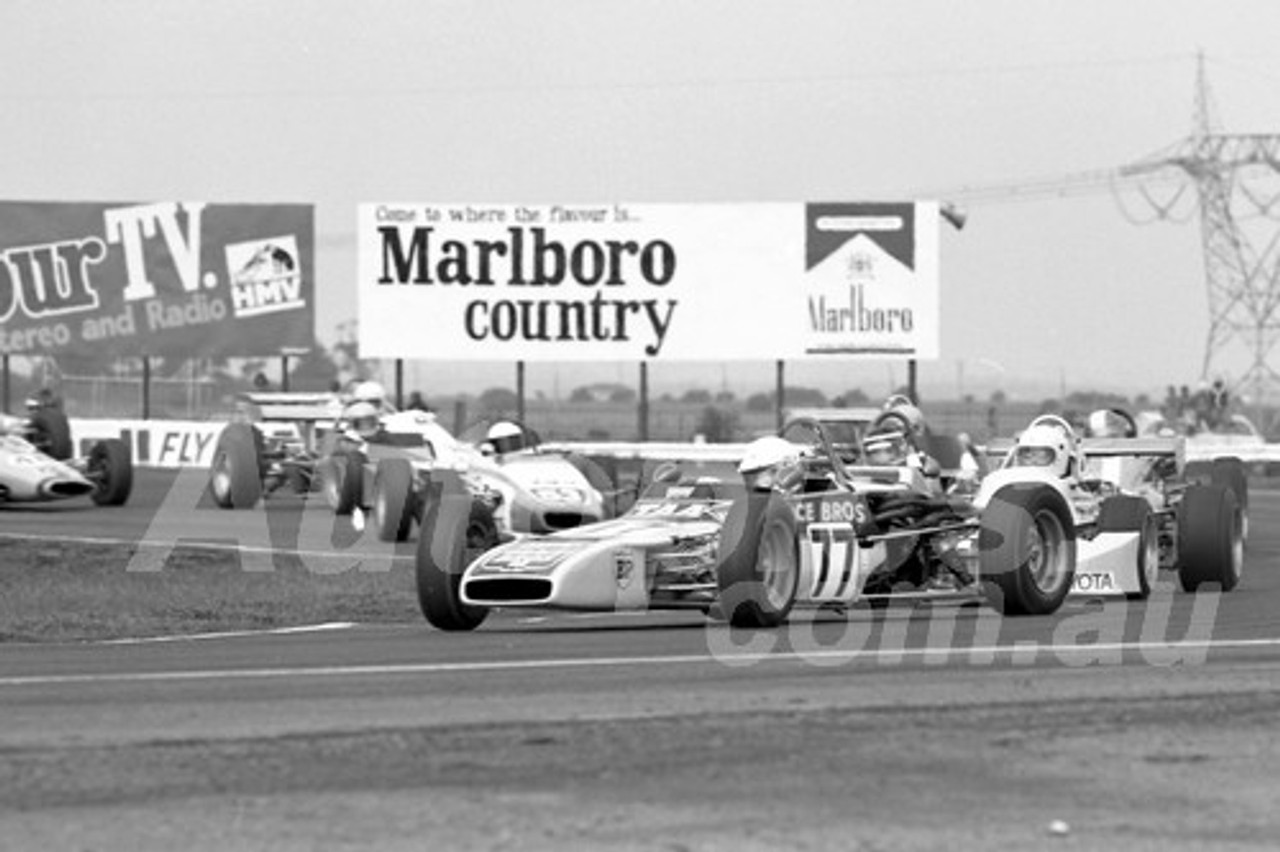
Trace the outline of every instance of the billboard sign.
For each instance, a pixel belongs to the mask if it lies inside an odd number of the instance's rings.
[[[260,356],[278,353],[282,347],[309,347],[314,341],[314,215],[310,205],[211,204],[191,202],[129,203],[40,203],[0,202],[0,353],[31,355],[73,354],[96,357],[151,355],[187,357]]]
[[[362,203],[358,215],[358,302],[361,356],[461,360],[736,360],[825,358],[829,356],[931,358],[939,356],[938,203],[845,203],[517,205],[414,203]]]

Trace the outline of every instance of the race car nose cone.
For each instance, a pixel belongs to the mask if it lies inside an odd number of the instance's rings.
[[[93,483],[70,480],[54,479],[43,481],[39,487],[40,493],[46,497],[55,499],[80,496],[90,494],[94,489]]]

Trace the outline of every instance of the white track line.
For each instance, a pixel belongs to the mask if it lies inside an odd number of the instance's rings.
[[[715,664],[731,667],[763,662],[802,662],[816,660],[871,661],[887,658],[894,662],[916,657],[976,659],[992,662],[995,655],[1005,654],[1023,658],[1045,655],[1097,654],[1118,651],[1150,651],[1165,654],[1175,651],[1204,651],[1215,649],[1280,647],[1280,637],[1274,638],[1213,641],[1106,643],[1028,646],[1024,643],[1005,646],[987,646],[955,649],[935,648],[842,651],[838,650],[777,653],[716,654],[631,657],[547,659],[538,660],[275,668],[18,676],[0,677],[0,687],[95,684],[146,682],[211,681],[297,677],[323,678],[542,670]]]
[[[358,625],[354,622],[328,622],[317,624],[255,630],[225,631],[188,634],[174,634],[146,637],[132,637],[88,642],[82,644],[93,645],[124,645],[178,642],[247,637],[298,634],[352,629]]]
[[[356,551],[317,551],[245,545],[228,542],[205,541],[184,539],[164,541],[143,539],[139,540],[101,537],[52,536],[48,535],[1,532],[0,540],[6,539],[99,545],[121,545],[159,548],[221,550],[260,554],[291,554],[309,558],[349,559],[370,557],[400,559],[411,559],[413,556],[391,553],[368,554]]]

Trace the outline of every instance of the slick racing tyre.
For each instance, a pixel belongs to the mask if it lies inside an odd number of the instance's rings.
[[[1143,498],[1131,495],[1116,495],[1105,500],[1101,505],[1098,520],[1098,532],[1135,532],[1139,534],[1139,543],[1136,570],[1139,586],[1138,590],[1127,595],[1130,600],[1144,600],[1149,597],[1158,574],[1160,557],[1158,520],[1152,511],[1149,503]]]
[[[1233,590],[1240,580],[1243,568],[1243,518],[1234,493],[1229,489],[1213,485],[1192,485],[1187,488],[1178,509],[1177,524],[1179,582],[1185,591],[1196,592],[1205,584],[1215,584],[1224,592]]]
[[[465,604],[461,597],[461,582],[465,569],[476,556],[497,543],[497,532],[489,509],[473,499],[456,474],[446,471],[434,476],[425,496],[418,544],[415,555],[415,575],[419,605],[427,621],[437,629],[454,632],[475,630],[488,615],[488,608]]]
[[[360,503],[363,485],[362,480],[364,471],[365,455],[356,449],[332,454],[322,465],[323,484],[322,488],[327,502],[335,514],[341,516],[350,515]]]
[[[718,567],[717,576],[720,592],[720,612],[734,627],[775,627],[784,623],[796,599],[799,573],[795,512],[783,497],[775,494],[749,492],[740,503],[736,503],[722,531],[722,547],[730,549]]]
[[[997,491],[982,514],[979,538],[980,574],[989,603],[1005,615],[1039,615],[1053,613],[1061,606],[1072,586],[1076,562],[1076,544],[1071,513],[1062,497],[1051,486],[1007,486]]]
[[[217,505],[223,508],[239,509],[252,507],[262,495],[262,480],[260,471],[257,430],[252,425],[245,423],[232,423],[225,427],[220,434],[216,445],[210,473],[210,491]]]
[[[74,457],[74,448],[67,416],[60,409],[42,409],[33,413],[28,422],[29,441],[42,452],[57,460],[64,461]]]
[[[401,458],[381,459],[376,469],[373,487],[372,514],[378,540],[399,542],[407,540],[413,517],[413,468],[409,460]]]
[[[1249,529],[1249,492],[1247,475],[1242,461],[1234,457],[1221,457],[1213,460],[1210,472],[1210,483],[1227,488],[1235,495],[1242,518],[1242,538],[1247,542]]]
[[[95,443],[90,453],[87,466],[88,476],[98,486],[92,495],[93,500],[97,505],[114,506],[124,505],[131,493],[133,474],[131,456],[128,446],[119,439],[105,439]]]

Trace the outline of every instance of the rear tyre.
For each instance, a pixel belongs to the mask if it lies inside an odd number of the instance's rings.
[[[722,615],[735,627],[775,627],[784,623],[796,599],[799,573],[795,514],[790,505],[779,495],[751,492],[746,495],[745,506],[731,514],[722,533],[722,546],[731,547],[729,554],[720,564],[717,571]]]
[[[217,442],[211,467],[209,488],[215,502],[222,508],[239,509],[253,507],[262,495],[262,487],[256,430],[252,425],[245,423],[233,423],[226,426],[220,434]]]
[[[420,608],[428,622],[437,629],[454,632],[475,630],[485,619],[489,608],[465,604],[462,600],[460,586],[465,569],[476,554],[498,542],[491,514],[485,507],[475,502],[455,474],[447,472],[434,478],[427,488],[415,561],[415,574]]]
[[[982,514],[979,541],[980,574],[989,603],[1005,615],[1040,615],[1053,613],[1061,606],[1072,586],[1076,562],[1076,546],[1072,516],[1062,497],[1049,486],[1020,487],[1010,486],[997,491]]]
[[[1140,497],[1129,495],[1117,495],[1108,499],[1102,504],[1098,520],[1098,532],[1139,532],[1139,544],[1136,570],[1139,586],[1138,590],[1127,595],[1130,600],[1144,600],[1149,597],[1158,574],[1160,557],[1158,521],[1147,501]]]
[[[413,514],[413,469],[409,460],[401,458],[379,460],[375,475],[373,490],[373,503],[372,512],[375,530],[379,540],[399,542],[406,540],[410,531]]]
[[[119,439],[106,439],[95,443],[90,453],[88,464],[89,477],[98,485],[92,496],[93,501],[98,505],[111,506],[123,505],[128,499],[131,493],[133,473],[131,456],[128,446]]]
[[[1180,584],[1186,592],[1197,592],[1205,583],[1215,583],[1224,592],[1233,590],[1241,578],[1243,566],[1243,520],[1234,492],[1220,486],[1208,485],[1193,485],[1188,487],[1179,506],[1177,527],[1178,545],[1178,571]]]

